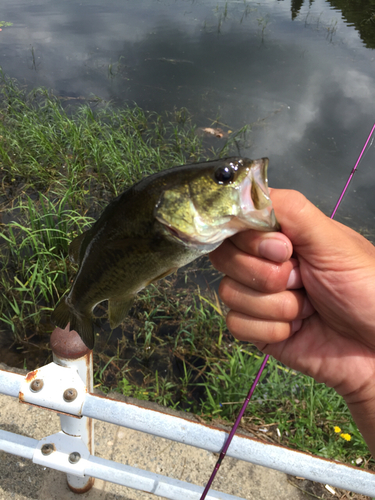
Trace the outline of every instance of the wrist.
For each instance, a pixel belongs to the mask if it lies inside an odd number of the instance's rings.
[[[360,394],[355,395],[354,393],[344,398],[351,414],[357,426],[369,448],[373,456],[375,456],[375,389],[374,386],[371,390],[370,387]]]
[[[342,394],[343,397],[347,405],[354,410],[357,408],[370,408],[375,407],[375,372],[374,374],[374,379],[365,381],[358,387],[351,391],[346,394]],[[340,393],[339,388],[335,388],[338,393]]]

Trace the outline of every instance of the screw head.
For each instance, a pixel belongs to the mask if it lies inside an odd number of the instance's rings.
[[[65,390],[63,394],[63,398],[65,402],[70,402],[74,401],[77,397],[78,394],[76,389],[72,388],[68,388],[70,389]]]
[[[44,384],[44,383],[42,379],[36,379],[32,381],[30,385],[30,390],[33,392],[38,392],[43,388]]]
[[[69,458],[68,459],[71,464],[75,464],[78,463],[81,458],[81,456],[79,452],[72,452],[69,456]]]
[[[44,444],[41,449],[41,453],[46,456],[51,454],[54,450],[54,447],[52,443],[46,443],[48,444]]]

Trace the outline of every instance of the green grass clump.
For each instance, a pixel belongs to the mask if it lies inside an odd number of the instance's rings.
[[[144,111],[136,105],[115,110],[97,100],[95,110],[92,103],[68,110],[63,107],[61,100],[45,89],[37,89],[29,93],[21,89],[12,81],[3,76],[0,101],[0,159],[3,182],[10,184],[17,182],[45,191],[52,188],[62,198],[68,189],[77,196],[81,195],[80,201],[84,203],[83,192],[95,195],[97,190],[106,192],[107,196],[113,197],[143,176],[176,165],[196,161],[203,157],[202,139],[196,134],[186,110],[177,110],[166,118]]]
[[[210,421],[233,423],[237,416],[263,360],[263,356],[253,346],[233,340],[225,327],[224,315],[214,292],[194,295],[189,275],[193,272],[188,269],[178,274],[187,276],[185,289],[176,288],[179,276],[162,281],[158,286],[153,285],[138,297],[132,317],[124,328],[124,342],[120,343],[116,352],[107,350],[106,344],[101,344],[101,358],[96,376],[96,385],[106,392],[113,388],[125,395],[158,402],[183,411],[190,411]],[[371,457],[366,445],[354,422],[344,401],[333,389],[317,383],[309,377],[289,369],[271,358],[264,372],[239,426],[263,439],[322,456],[352,463],[361,457],[363,466]],[[125,349],[128,354],[132,348],[133,354],[132,359],[125,361]],[[137,359],[137,374],[132,360]],[[148,322],[153,324],[151,330],[146,327]],[[179,370],[174,366],[179,362]]]
[[[0,235],[0,254],[3,265],[2,269],[0,286],[2,294],[0,318],[11,330],[19,341],[26,333],[27,329],[37,328],[45,315],[50,313],[55,302],[69,285],[74,271],[67,257],[69,243],[74,235],[83,231],[94,219],[83,216],[67,207],[69,196],[69,191],[65,197],[55,203],[41,193],[36,201],[26,196],[26,203],[20,198],[12,212],[17,213],[16,218],[8,223]]]
[[[355,424],[343,399],[332,388],[316,383],[314,379],[289,369],[270,357],[267,367],[254,393],[242,422],[243,426],[260,437],[271,437],[271,440],[278,442],[328,458],[334,457],[340,460],[350,462],[360,457],[370,457],[367,447]],[[201,403],[202,414],[217,416],[233,422],[238,413],[264,358],[246,349],[247,346],[236,343],[226,352],[224,359],[213,363],[204,384],[206,396]]]

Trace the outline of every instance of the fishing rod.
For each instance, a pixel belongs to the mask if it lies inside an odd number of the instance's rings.
[[[244,414],[266,365],[270,356],[269,354],[264,356],[263,361],[247,396],[240,411],[221,452],[208,482],[199,500],[204,500],[208,492],[224,458],[241,420]],[[331,215],[330,218],[333,219],[357,168],[361,160],[369,142],[375,130],[375,122],[370,133],[354,166],[343,189]],[[372,141],[370,145],[371,146],[373,141]]]
[[[372,135],[373,135],[375,128],[375,122],[368,137],[358,158],[351,172],[339,198],[333,211],[330,217],[332,219],[333,219],[340,204],[349,185],[356,170],[358,165],[360,162],[368,144]]]

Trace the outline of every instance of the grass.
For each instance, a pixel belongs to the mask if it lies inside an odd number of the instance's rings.
[[[0,197],[2,216],[0,239],[0,257],[3,263],[0,273],[0,320],[10,353],[16,351],[21,366],[31,369],[50,360],[49,335],[53,328],[49,320],[50,311],[68,287],[76,271],[67,257],[68,244],[73,237],[85,230],[109,200],[144,175],[173,165],[197,161],[237,152],[236,147],[246,129],[239,131],[219,152],[205,146],[185,108],[164,117],[145,112],[135,105],[115,110],[97,98],[91,98],[88,104],[65,108],[62,101],[45,89],[37,89],[28,93],[3,75],[0,102],[0,178],[3,188]],[[210,267],[207,259],[200,259],[188,267],[148,288],[138,296],[126,322],[111,333],[106,320],[106,306],[101,304],[95,309],[97,337],[95,353],[95,385],[104,392],[114,390],[139,399],[146,399],[186,411],[192,411],[209,420],[217,419],[233,422],[261,363],[261,354],[252,346],[234,341],[226,329],[225,314],[215,291],[220,275]],[[261,438],[332,458],[352,462],[362,460],[360,466],[369,466],[370,455],[342,399],[332,390],[271,360],[242,421],[242,426]]]
[[[82,232],[87,226],[93,222],[92,218],[83,216],[67,207],[67,203],[70,193],[68,192],[62,199],[54,203],[43,194],[39,194],[39,199],[33,201],[28,195],[26,204],[21,198],[17,200],[16,207],[7,213],[17,212],[17,220],[10,220],[4,232],[0,236],[0,240],[3,244],[1,253],[3,265],[1,277],[2,299],[1,303],[0,318],[11,330],[17,340],[21,340],[28,328],[38,328],[44,316],[51,312],[52,306],[64,290],[68,287],[74,271],[66,257],[69,243],[77,231]]]
[[[348,461],[358,458],[356,453],[369,455],[363,445],[363,440],[352,421],[348,410],[342,398],[334,391],[323,384],[317,384],[311,378],[287,369],[271,358],[266,373],[257,387],[242,424],[257,435],[265,435],[277,442],[287,443],[291,447],[306,450],[324,457],[335,457],[341,460]],[[204,407],[206,411],[220,415],[230,420],[234,419],[238,412],[263,359],[252,352],[248,352],[243,346],[235,344],[231,352],[226,353],[227,360],[223,363],[215,363],[206,383],[210,396]],[[346,439],[340,436],[345,433],[351,437]],[[342,431],[338,434],[335,429],[338,425]]]
[[[8,79],[3,78],[2,93],[2,106],[0,118],[0,155],[3,183],[21,183],[42,190],[52,189],[56,195],[62,198],[69,189],[77,202],[85,203],[88,192],[95,197],[98,189],[106,191],[106,196],[113,197],[145,175],[174,165],[199,160],[203,153],[202,142],[195,132],[195,127],[188,123],[189,117],[185,110],[178,110],[166,120],[159,116],[145,112],[135,105],[116,111],[96,100],[96,111],[89,105],[78,106],[72,114],[65,109],[59,99],[45,89],[37,89],[28,94]]]

